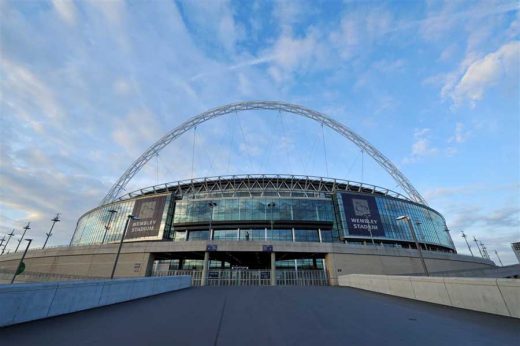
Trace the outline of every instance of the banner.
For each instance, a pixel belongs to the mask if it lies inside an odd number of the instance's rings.
[[[367,196],[345,193],[341,193],[348,231],[349,235],[370,236],[370,231],[374,237],[384,237],[385,235],[378,208],[374,196]]]
[[[145,198],[136,200],[134,206],[132,215],[136,216],[140,220],[132,220],[130,221],[125,239],[132,239],[146,237],[157,236],[159,232],[167,196],[159,196],[157,197]]]

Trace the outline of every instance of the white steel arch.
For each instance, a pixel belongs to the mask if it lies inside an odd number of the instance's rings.
[[[366,140],[344,125],[329,117],[321,113],[296,105],[283,102],[273,101],[248,101],[238,103],[230,104],[211,109],[189,119],[165,135],[150,147],[137,159],[130,166],[111,188],[101,202],[101,205],[114,201],[127,184],[144,165],[160,151],[171,142],[186,132],[198,125],[214,118],[235,112],[239,112],[249,110],[277,110],[305,117],[318,122],[328,127],[343,136],[370,155],[377,163],[387,171],[409,196],[413,200],[419,203],[427,204],[425,200],[413,186],[407,178],[400,172],[396,166],[377,149]]]

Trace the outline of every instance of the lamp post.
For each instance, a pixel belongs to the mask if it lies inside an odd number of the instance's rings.
[[[429,274],[422,252],[422,250],[419,244],[416,236],[414,227],[411,219],[409,216],[405,215],[406,216],[400,216],[395,219],[398,220],[406,220],[408,223],[410,230],[411,233],[420,257],[424,271],[427,276],[429,276]]]
[[[103,244],[105,241],[107,233],[110,228],[112,219],[115,213],[117,213],[117,210],[113,209],[111,209],[107,211],[111,214],[110,215],[107,225],[105,225],[105,230],[101,244]]]
[[[24,229],[24,232],[23,232],[21,237],[19,241],[18,239],[18,244],[15,250],[16,253],[26,233],[30,228],[31,230],[30,226],[30,222],[28,222],[26,226],[22,229]]]
[[[501,265],[502,267],[503,265],[503,264],[496,249],[494,251]]]
[[[113,268],[110,279],[113,279],[117,265],[124,239],[126,234],[130,219],[131,220],[139,220],[139,218],[130,214],[127,218],[123,231],[119,245],[117,254],[115,260]]]
[[[273,222],[274,224],[273,217],[273,213],[274,207],[277,205],[273,202],[269,202],[271,203],[268,203],[267,207],[270,208],[270,224],[271,232],[270,236],[273,237]]]
[[[487,249],[484,244],[480,241],[480,244],[482,248],[483,253],[485,258],[490,259],[490,257],[487,251]]]
[[[209,229],[209,239],[212,240],[213,240],[213,230],[212,226],[213,214],[213,210],[217,205],[217,203],[216,203],[212,201],[211,200],[208,204],[209,209],[210,207],[210,212]]]
[[[481,257],[485,257],[484,256],[479,245],[478,241],[474,235],[474,241],[476,244],[478,249],[481,256]]]
[[[0,254],[1,255],[3,255],[12,236],[14,236],[14,228],[11,232],[11,233],[8,234],[8,238],[3,248],[1,253]]]
[[[57,213],[55,217],[51,221],[53,222],[49,232],[45,234],[47,235],[47,236],[43,246],[42,249],[44,249],[49,239],[52,235],[52,231],[54,226],[55,226],[56,222],[60,222],[59,215],[61,214]]]
[[[463,237],[466,243],[471,254],[471,256],[475,257],[474,256],[474,255],[470,246],[469,243],[466,238],[467,238],[467,237],[463,231],[460,233],[462,233],[462,237]]]
[[[10,284],[13,284],[17,275],[18,275],[18,272],[23,264],[23,261],[29,248],[32,241],[32,239],[28,239],[30,238],[24,240],[28,241],[28,243],[26,248],[15,271],[15,272],[11,281]]]

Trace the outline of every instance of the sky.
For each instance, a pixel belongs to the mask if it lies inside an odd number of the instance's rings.
[[[97,206],[112,185],[141,153],[180,123],[211,108],[246,100],[273,100],[293,103],[324,113],[347,126],[375,146],[399,168],[432,207],[444,215],[459,253],[469,254],[460,232],[482,241],[497,264],[496,250],[504,264],[518,263],[509,244],[520,239],[520,7],[517,1],[165,1],[0,1],[0,132],[0,238],[14,229],[18,237],[27,221],[32,223],[27,236],[33,238],[35,247],[42,246],[55,213],[61,213],[61,222],[56,225],[49,246],[68,244],[80,215]],[[128,185],[126,192],[156,184],[195,177],[255,173],[302,174],[361,181],[403,192],[388,173],[346,139],[310,120],[277,111],[254,111],[226,115],[192,129],[158,153]]]

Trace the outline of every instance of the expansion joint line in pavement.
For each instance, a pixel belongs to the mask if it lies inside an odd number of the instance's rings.
[[[223,306],[222,304],[221,312],[217,328],[217,332],[215,337],[214,346],[217,346],[219,336],[222,324],[224,314],[227,301],[227,295],[224,299]]]

